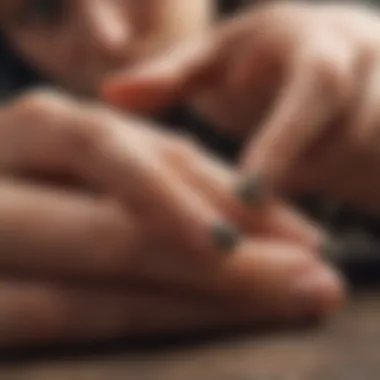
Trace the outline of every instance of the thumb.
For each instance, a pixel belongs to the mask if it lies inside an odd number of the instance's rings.
[[[187,99],[214,78],[215,71],[214,67],[216,63],[215,58],[215,49],[209,42],[199,41],[194,43],[146,64],[116,74],[106,80],[101,89],[101,95],[107,102],[136,113],[155,113],[167,107],[172,106]]]

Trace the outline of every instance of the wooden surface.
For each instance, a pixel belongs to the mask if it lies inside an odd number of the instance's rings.
[[[228,336],[210,337],[186,342],[179,340],[166,345],[154,344],[149,346],[127,347],[121,345],[110,348],[103,348],[95,354],[77,352],[63,355],[55,352],[48,358],[43,356],[25,360],[3,361],[0,365],[0,380],[7,380],[138,380],[301,380],[380,380],[380,293],[372,291],[358,294],[354,296],[343,312],[324,325],[297,331],[267,332],[261,334],[249,333]]]

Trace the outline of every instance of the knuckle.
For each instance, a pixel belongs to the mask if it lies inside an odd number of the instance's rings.
[[[17,136],[25,141],[30,138],[30,141],[35,141],[41,144],[50,141],[54,147],[60,147],[62,143],[61,137],[70,126],[70,120],[72,108],[68,97],[48,89],[44,90],[38,89],[30,91],[17,100],[10,109],[13,122],[17,128],[15,130],[15,136]],[[50,144],[44,144],[45,148]]]
[[[343,72],[341,71],[342,67],[338,62],[332,59],[325,54],[321,54],[314,58],[313,65],[313,69],[319,80],[320,80],[330,89],[334,89],[339,88],[341,83],[344,78]]]
[[[35,89],[27,92],[18,99],[13,105],[20,115],[28,118],[29,119],[33,119],[34,117],[38,117],[51,111],[57,109],[57,105],[61,103],[66,98],[62,95],[59,95],[58,93],[48,89],[44,90],[39,89]]]
[[[80,111],[76,118],[74,116],[72,123],[64,131],[64,139],[66,144],[75,157],[82,158],[86,157],[89,158],[97,157],[100,152],[104,151],[105,147],[104,143],[110,135],[110,131],[108,127],[109,123],[105,120],[104,115],[100,112],[95,112],[98,110],[93,110],[89,107]]]
[[[26,136],[30,136],[32,140],[38,142],[39,147],[43,147],[40,153],[54,157],[58,160],[67,160],[66,164],[77,166],[83,159],[88,161],[99,156],[99,150],[104,150],[104,139],[109,135],[108,120],[104,112],[94,106],[82,103],[76,103],[64,94],[48,90],[34,90],[23,96],[14,103],[12,115],[14,115],[18,133],[25,140]]]
[[[306,63],[308,64],[312,74],[321,88],[323,92],[330,96],[332,96],[337,100],[344,100],[352,94],[354,79],[354,72],[352,62],[344,57],[344,58],[337,54],[332,53],[329,49],[323,50],[322,49],[312,53]]]

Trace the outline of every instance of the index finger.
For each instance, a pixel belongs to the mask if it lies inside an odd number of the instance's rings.
[[[238,189],[239,195],[248,203],[257,201],[266,189],[271,191],[280,189],[288,172],[300,158],[326,129],[335,116],[342,110],[352,92],[350,86],[353,82],[351,77],[353,65],[351,51],[343,46],[333,43],[333,49],[316,49],[299,58],[299,62],[295,65],[289,76],[289,80],[283,88],[269,116],[262,126],[261,131],[256,137],[249,142],[242,157],[241,164],[241,175],[242,181]]]
[[[239,19],[224,25],[208,35],[186,44],[172,52],[140,66],[135,69],[127,69],[107,79],[100,90],[102,97],[112,104],[137,113],[154,113],[164,108],[178,103],[190,97],[200,89],[217,79],[225,63],[224,55],[239,38],[241,33],[246,24]]]

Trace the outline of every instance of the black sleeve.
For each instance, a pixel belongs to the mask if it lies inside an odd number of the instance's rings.
[[[4,39],[0,34],[0,101],[3,101],[11,97],[15,96],[29,87],[41,82],[41,78],[23,63],[12,51]]]
[[[237,159],[242,146],[242,142],[227,135],[219,132],[192,110],[190,108],[183,106],[182,106],[171,109],[158,119],[161,123],[174,131],[186,134],[199,141],[199,143],[224,160],[231,162],[235,162]]]

